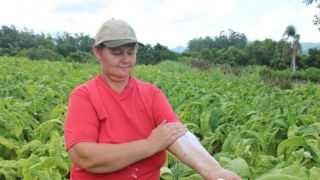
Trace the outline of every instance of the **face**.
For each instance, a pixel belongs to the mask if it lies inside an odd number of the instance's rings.
[[[109,79],[109,80],[117,82],[118,81],[125,81],[129,79],[130,75],[132,75],[136,61],[136,57],[137,47],[135,44],[127,44],[129,45],[124,45],[119,47],[113,48],[102,48],[94,47],[94,53],[97,58],[100,62],[102,66],[102,72],[104,77]]]

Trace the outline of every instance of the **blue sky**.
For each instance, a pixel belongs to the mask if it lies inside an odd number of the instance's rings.
[[[116,18],[125,20],[131,24],[135,30],[139,40],[146,44],[153,44],[158,43],[173,48],[179,45],[186,46],[188,41],[194,38],[209,36],[211,37],[218,36],[221,31],[225,31],[231,29],[237,32],[244,33],[250,41],[257,40],[262,40],[269,38],[279,41],[284,30],[288,25],[294,25],[301,38],[300,42],[320,42],[320,32],[312,21],[314,15],[319,14],[319,10],[314,5],[306,6],[302,0],[25,0],[1,0],[0,15],[0,25],[15,25],[18,29],[27,28],[37,33],[52,33],[61,32],[78,33],[82,32],[93,37],[101,24],[105,21],[111,18]]]

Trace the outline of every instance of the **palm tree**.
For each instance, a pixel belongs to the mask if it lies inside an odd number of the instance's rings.
[[[285,40],[291,40],[291,51],[292,55],[291,66],[290,66],[292,69],[294,73],[296,69],[296,57],[298,53],[299,50],[300,52],[301,46],[299,42],[300,36],[300,35],[296,33],[296,30],[294,26],[292,25],[288,25],[290,26],[286,27],[285,32],[283,34],[282,38]]]

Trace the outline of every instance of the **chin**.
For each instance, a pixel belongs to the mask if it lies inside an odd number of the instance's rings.
[[[131,74],[128,74],[124,75],[120,75],[116,77],[119,79],[125,80],[128,79],[131,75]]]

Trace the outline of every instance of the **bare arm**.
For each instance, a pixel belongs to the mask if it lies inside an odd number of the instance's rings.
[[[167,149],[172,152],[179,160],[193,169],[206,179],[209,180],[215,180],[219,178],[237,180],[242,179],[237,175],[227,170],[223,169],[220,165],[205,149],[200,143],[197,138],[192,133],[188,132],[179,138],[172,144]]]
[[[122,144],[102,144],[87,142],[78,143],[72,147],[68,151],[73,162],[80,168],[92,173],[101,173],[112,172],[120,169],[132,163],[150,156],[154,154],[153,153],[150,147],[150,143],[145,139],[144,140],[140,140]]]
[[[76,144],[69,149],[68,152],[70,155],[72,161],[80,168],[92,173],[107,173],[116,171],[121,169],[135,162],[151,156],[156,153],[164,149],[173,142],[179,137],[186,133],[186,127],[178,123],[167,123],[164,120],[158,127],[153,130],[148,138],[130,142],[119,144],[101,144],[89,142],[84,142]]]

